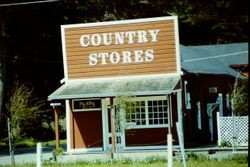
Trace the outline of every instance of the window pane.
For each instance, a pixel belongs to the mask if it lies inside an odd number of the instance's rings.
[[[167,112],[168,114],[167,108],[168,110],[167,104],[167,100],[154,100],[152,103],[150,100],[150,104],[154,105],[153,106],[148,108],[148,110],[149,116],[148,114],[149,120],[149,124],[151,125],[155,125],[166,124],[167,122]]]
[[[127,117],[125,118],[132,118],[129,120],[127,119],[127,122],[135,122],[137,126],[138,125],[145,125],[146,123],[145,117],[146,119],[145,110],[145,101],[136,101],[134,102],[128,102],[127,105]]]
[[[138,101],[134,101],[128,102],[127,113],[127,117],[126,115],[127,121],[128,122],[132,122],[137,123],[135,124],[139,126],[144,125],[160,125],[167,124],[168,122],[168,111],[167,100],[149,100],[145,99],[145,100]],[[146,108],[147,105],[148,108]]]

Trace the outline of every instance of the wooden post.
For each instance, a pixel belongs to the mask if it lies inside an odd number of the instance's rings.
[[[56,145],[56,149],[59,149],[60,145],[59,130],[59,113],[57,107],[54,107],[54,111],[55,121],[55,131]]]
[[[60,145],[59,130],[59,111],[57,107],[58,106],[62,105],[59,103],[51,103],[50,105],[52,106],[54,110],[55,124],[55,131],[56,145],[56,149],[59,149]]]
[[[111,139],[112,144],[112,148],[111,152],[112,150],[112,156],[111,154],[112,158],[113,158],[115,151],[116,153],[115,138],[115,132],[114,121],[115,123],[114,118],[114,111],[113,102],[113,98],[110,98],[110,122],[111,126],[110,124],[111,130],[111,135],[112,139],[111,137],[112,141]]]

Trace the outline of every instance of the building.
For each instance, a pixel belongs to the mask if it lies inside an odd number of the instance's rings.
[[[195,46],[180,46],[180,50],[182,62],[181,61],[183,73],[182,79],[183,83],[183,114],[185,141],[186,146],[192,146],[208,144],[217,143],[217,133],[216,112],[219,111],[221,116],[228,116],[232,114],[231,108],[230,95],[234,87],[235,79],[247,77],[247,72],[249,72],[248,57],[248,43],[234,43],[230,44],[207,45]]]
[[[55,109],[55,115],[58,119],[58,113],[56,105],[58,101],[65,101],[66,107],[67,141],[67,152],[88,151],[108,151],[136,149],[155,149],[166,148],[167,142],[167,134],[173,134],[173,140],[177,140],[175,123],[178,121],[182,123],[181,70],[179,50],[179,46],[177,17],[172,16],[170,17],[164,17],[107,22],[69,25],[61,25],[64,66],[65,83],[48,97]],[[127,112],[124,128],[117,128],[117,117],[124,108],[120,107],[118,97],[125,97],[127,103],[130,108]]]
[[[192,146],[216,143],[217,139],[217,132],[215,114],[218,110],[222,116],[231,115],[230,94],[233,88],[235,78],[243,78],[249,68],[248,63],[248,47],[247,43],[215,45],[187,46],[179,45],[177,17],[161,17],[154,18],[82,24],[66,25],[61,26],[65,83],[48,97],[55,109],[55,116],[58,117],[57,102],[65,102],[66,107],[67,133],[67,152],[88,151],[106,151],[118,149],[122,150],[139,149],[159,149],[167,147],[167,133],[173,134],[174,144],[178,144],[178,140],[175,122],[183,123],[185,145]],[[121,127],[117,121],[120,111],[125,109],[120,107],[119,101],[121,97],[133,105],[128,111],[126,121]]]

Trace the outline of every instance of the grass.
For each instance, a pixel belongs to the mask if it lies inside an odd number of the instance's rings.
[[[146,159],[143,161],[133,161],[129,159],[124,159],[120,161],[108,162],[94,161],[96,162],[83,162],[67,163],[49,162],[45,162],[43,163],[43,167],[166,167],[167,163],[165,159],[163,158],[156,157],[153,157]],[[247,167],[248,165],[248,155],[242,154],[236,154],[232,156],[225,159],[208,159],[206,156],[197,154],[188,154],[187,157],[187,166],[190,167]],[[23,139],[23,140],[17,143],[17,148],[28,147],[28,148],[37,146],[36,145],[37,141],[36,141],[32,139]],[[45,142],[41,142],[44,147],[55,146],[55,141],[49,141]],[[176,160],[172,163],[174,167],[181,167],[183,166],[181,161],[180,160]],[[34,164],[17,164],[16,167],[32,167],[37,166]],[[5,141],[0,141],[0,149],[3,148],[8,148],[8,146]],[[61,145],[62,144],[66,144],[66,140],[60,140]],[[11,165],[0,165],[0,167],[11,167]]]
[[[36,147],[37,142],[40,142],[40,141],[35,140],[31,138],[23,138],[23,139],[17,142],[16,148],[29,148]],[[8,149],[9,147],[8,142],[5,138],[5,140],[0,140],[0,149]],[[55,140],[51,140],[53,141],[45,141],[40,143],[43,143],[42,144],[44,147],[55,146]],[[60,144],[66,144],[66,140],[60,140]]]
[[[42,142],[42,145],[45,147],[51,146],[55,146],[56,145],[56,141],[54,140],[50,141]],[[60,144],[63,145],[61,144],[66,144],[66,140],[60,140]]]
[[[91,162],[83,162],[67,163],[45,162],[42,167],[165,167],[167,166],[167,162],[164,158],[156,157],[152,157],[142,161],[134,161],[130,159],[125,159],[118,161],[103,162],[99,161]],[[203,156],[193,156],[189,157],[187,161],[187,166],[190,167],[247,167],[248,165],[248,156],[245,154],[236,154],[232,156],[225,159],[220,160],[214,159],[208,159],[207,157]],[[181,161],[180,160],[176,160],[172,163],[174,167],[181,167],[183,166]],[[25,164],[21,165],[16,165],[16,167],[32,167],[36,165],[34,164]],[[12,167],[9,165],[1,166],[0,164],[0,167]]]

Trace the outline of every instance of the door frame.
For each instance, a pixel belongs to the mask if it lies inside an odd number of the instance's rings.
[[[103,151],[110,151],[112,147],[111,138],[112,138],[111,127],[109,130],[110,122],[110,111],[109,107],[110,103],[110,98],[104,98],[106,99],[102,99],[102,117],[103,141]],[[117,132],[115,133],[116,137],[116,141],[118,137],[120,138],[120,142],[122,142],[118,145],[116,145],[116,149],[123,150],[125,147],[125,133],[123,132]],[[113,112],[112,110],[113,114],[115,110],[115,107],[113,107]]]

